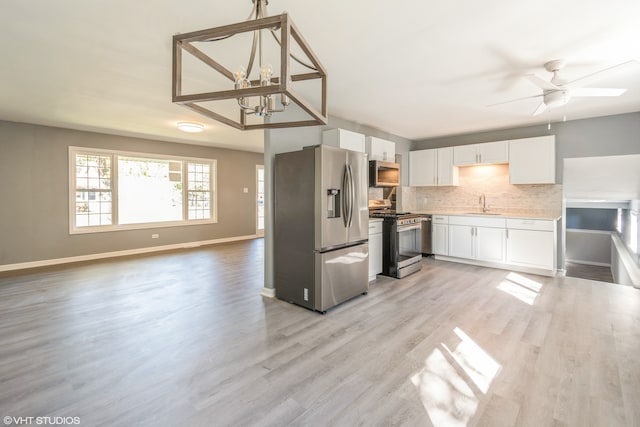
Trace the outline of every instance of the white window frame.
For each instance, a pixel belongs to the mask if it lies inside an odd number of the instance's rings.
[[[155,228],[209,224],[218,223],[217,184],[218,180],[217,175],[218,171],[216,159],[164,155],[160,154],[101,149],[83,147],[69,146],[69,234],[81,234]],[[183,219],[179,221],[173,221],[127,224],[118,224],[118,156],[127,157],[136,157],[150,159],[178,161],[182,161],[183,213]],[[111,156],[112,223],[111,225],[88,226],[76,227],[76,158],[77,154],[86,155]],[[211,213],[209,219],[188,219],[188,179],[187,166],[189,162],[209,164],[211,169],[210,178],[210,205]]]

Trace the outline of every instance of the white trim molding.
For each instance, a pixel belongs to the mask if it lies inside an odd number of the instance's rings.
[[[174,244],[141,248],[92,254],[61,258],[42,260],[29,262],[0,265],[0,272],[42,267],[70,263],[95,260],[100,259],[127,256],[157,252],[179,249],[185,249],[208,245],[255,239],[263,237],[255,235],[247,235],[201,241],[189,242]]]
[[[273,298],[275,297],[275,288],[271,288],[263,287],[263,288],[260,294],[264,297]]]
[[[615,283],[619,283],[625,285],[630,285],[640,289],[640,267],[633,258],[633,256],[628,248],[617,233],[612,233],[612,244],[611,248],[612,252],[612,266],[611,266],[613,278]]]

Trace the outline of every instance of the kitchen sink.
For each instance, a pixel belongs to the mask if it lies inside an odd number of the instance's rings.
[[[501,213],[497,213],[485,212],[486,213],[478,212],[467,212],[466,215],[490,215],[497,216],[501,215]]]

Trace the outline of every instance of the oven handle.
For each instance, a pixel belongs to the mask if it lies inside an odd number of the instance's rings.
[[[421,229],[421,225],[419,223],[418,225],[400,226],[397,229],[398,232],[410,231],[411,230]]]

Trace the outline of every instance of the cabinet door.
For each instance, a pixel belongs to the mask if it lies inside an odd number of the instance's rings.
[[[376,275],[382,273],[382,254],[383,250],[382,235],[381,233],[375,233],[369,235],[369,281],[374,280]]]
[[[374,137],[366,137],[366,143],[370,160],[378,160],[388,162],[395,162],[395,143],[393,142]]]
[[[505,248],[506,244],[505,239],[505,228],[500,228],[475,227],[475,251],[476,259],[484,261],[501,263],[505,263]]]
[[[554,233],[550,231],[518,230],[510,229],[507,232],[507,237],[506,260],[508,264],[512,264],[533,267],[548,269],[554,269],[554,258],[555,254],[554,247]]]
[[[453,164],[453,147],[449,147],[445,148],[441,148],[437,149],[437,186],[447,186],[458,185],[458,169]]]
[[[341,129],[331,129],[322,132],[322,144],[329,145],[350,150],[365,153],[365,136],[362,134]]]
[[[449,255],[454,257],[474,259],[473,234],[474,227],[463,225],[449,225]]]
[[[509,161],[508,154],[508,141],[497,141],[488,143],[478,144],[478,151],[479,163],[487,164],[500,163],[506,163]]]
[[[509,171],[511,184],[555,184],[555,135],[514,140],[509,142]]]
[[[409,154],[409,186],[433,186],[437,185],[436,178],[436,171],[437,155],[436,150],[432,149],[433,150],[425,150],[411,151]]]
[[[434,254],[439,255],[449,255],[448,244],[449,235],[448,234],[448,225],[444,224],[432,223],[432,250]]]
[[[391,162],[395,162],[395,143],[390,141],[382,140],[381,139],[383,161]]]
[[[471,145],[466,145],[453,147],[453,165],[458,166],[473,165],[478,163],[478,152],[476,143]]]

